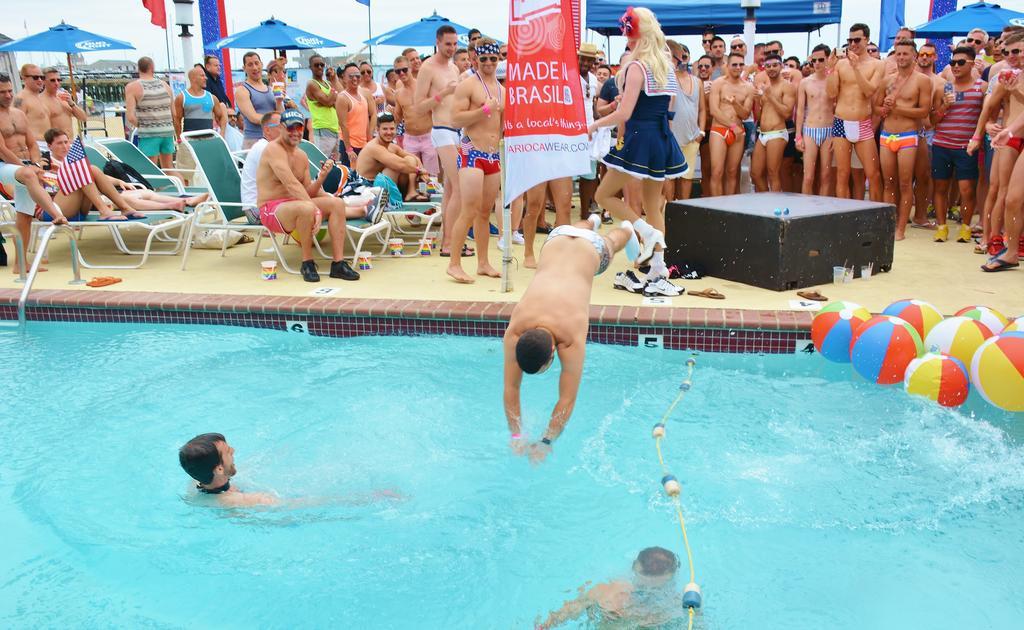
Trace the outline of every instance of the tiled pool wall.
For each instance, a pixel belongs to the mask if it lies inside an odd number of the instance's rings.
[[[32,293],[26,309],[28,321],[70,322],[225,325],[271,329],[318,336],[343,337],[370,335],[446,334],[494,337],[502,336],[515,303],[215,295],[203,294],[39,290]],[[664,348],[716,352],[788,354],[804,350],[809,342],[811,315],[803,312],[661,307],[591,306],[589,341],[608,344],[660,346]],[[0,290],[0,320],[16,320],[17,290]]]

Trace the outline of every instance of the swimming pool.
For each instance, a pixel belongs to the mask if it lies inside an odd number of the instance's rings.
[[[570,596],[583,581],[625,576],[639,548],[657,544],[681,553],[677,524],[658,483],[660,472],[649,431],[674,396],[688,353],[591,345],[578,407],[551,460],[536,469],[508,454],[501,404],[501,340],[457,337],[316,338],[247,328],[32,324],[27,334],[0,332],[7,386],[0,429],[0,626],[523,628]],[[665,445],[669,466],[683,483],[683,503],[705,605],[699,628],[1017,628],[1024,615],[1019,589],[1024,563],[1024,430],[1019,416],[1001,415],[982,403],[953,412],[862,381],[849,370],[816,357],[707,354],[699,356],[692,390],[670,421]],[[190,486],[175,457],[179,445],[205,431],[222,431],[236,449],[237,485],[293,497],[341,496],[392,487],[407,498],[368,505],[237,512],[199,507],[183,499]],[[557,370],[525,381],[525,421],[536,436],[554,402]]]

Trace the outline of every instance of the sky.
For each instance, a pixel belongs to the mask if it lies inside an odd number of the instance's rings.
[[[139,0],[3,0],[4,10],[0,16],[0,32],[15,39],[39,32],[63,20],[80,28],[131,42],[137,50],[88,53],[85,60],[109,59],[136,59],[144,54],[153,57],[158,68],[166,67],[168,56],[164,30],[149,23],[149,14]],[[225,0],[228,34],[256,26],[262,20],[275,16],[291,25],[347,44],[347,48],[327,51],[332,55],[359,52],[368,36],[367,8],[353,0],[290,0],[287,12],[279,0]],[[502,40],[507,40],[507,10],[502,0],[471,2],[464,0],[373,0],[372,25],[376,35],[428,15],[433,11],[458,23],[479,29]],[[880,0],[845,0],[841,30],[844,36],[850,24],[863,21],[876,29],[879,22]],[[758,36],[757,41],[780,38],[787,53],[805,56],[808,40],[805,34]],[[906,0],[906,23],[912,26],[927,22],[929,0]],[[19,54],[19,64],[29,61],[43,65],[63,61],[64,57],[45,53]],[[811,46],[823,42],[834,46],[838,34],[837,27],[830,26],[810,36]],[[182,53],[176,27],[172,27],[171,53],[173,65],[180,65]],[[374,50],[375,62],[395,57],[402,48],[380,47]],[[617,58],[625,44],[623,38],[613,38],[609,59]],[[700,49],[700,36],[675,37],[695,51]],[[605,48],[605,38],[589,31],[583,38]],[[200,58],[201,39],[196,26],[194,30],[194,58]],[[166,0],[169,21],[173,21],[174,11],[171,0]],[[959,0],[960,7],[975,0]],[[330,8],[324,15],[312,13]],[[643,6],[642,0],[636,0],[636,6]],[[237,58],[245,51],[234,51]]]

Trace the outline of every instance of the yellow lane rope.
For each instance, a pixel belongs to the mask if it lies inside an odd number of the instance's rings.
[[[654,438],[659,463],[662,470],[662,484],[666,494],[670,497],[674,504],[688,561],[690,582],[685,587],[683,597],[683,605],[688,611],[688,630],[692,630],[696,608],[700,607],[702,598],[700,589],[695,580],[695,569],[692,552],[689,542],[680,499],[681,487],[676,477],[672,475],[665,464],[660,441],[665,437],[665,424],[677,406],[682,400],[691,387],[693,374],[696,362],[691,356],[686,363],[688,369],[686,377],[679,386],[679,391],[659,423],[655,424],[651,434]]]

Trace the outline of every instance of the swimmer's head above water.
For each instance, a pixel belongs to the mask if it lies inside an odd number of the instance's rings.
[[[516,360],[520,368],[527,374],[537,374],[542,373],[548,369],[552,363],[555,355],[555,341],[553,335],[547,330],[543,328],[534,328],[523,333],[519,338],[516,344]]]
[[[205,433],[195,437],[179,449],[179,462],[185,472],[198,482],[200,491],[217,493],[228,489],[230,478],[237,473],[233,458],[234,450],[226,441],[225,437],[218,433]]]
[[[650,586],[658,586],[671,580],[674,576],[680,565],[678,557],[672,552],[660,547],[651,547],[641,550],[633,564],[633,569],[637,577]]]

